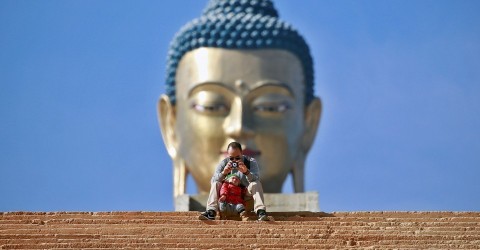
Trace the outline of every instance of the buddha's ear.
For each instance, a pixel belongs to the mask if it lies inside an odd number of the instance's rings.
[[[175,106],[171,103],[170,98],[166,95],[162,95],[159,99],[157,105],[157,116],[160,128],[164,143],[169,154],[172,159],[175,159],[177,155],[177,139],[175,131],[176,117]]]
[[[315,97],[305,108],[305,126],[302,143],[303,150],[305,154],[309,151],[312,145],[315,138],[316,133],[318,129],[322,111],[322,103],[319,97]]]

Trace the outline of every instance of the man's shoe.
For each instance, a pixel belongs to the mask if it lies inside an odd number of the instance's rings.
[[[199,215],[199,219],[202,220],[214,220],[216,215],[216,212],[213,210],[208,210],[204,212]]]
[[[268,219],[267,214],[265,210],[259,209],[257,212],[258,217],[258,221],[268,221]]]

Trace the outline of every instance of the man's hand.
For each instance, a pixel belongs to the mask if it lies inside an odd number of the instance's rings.
[[[222,173],[224,176],[228,175],[231,171],[232,169],[231,162],[228,162],[224,169],[223,169]]]
[[[248,172],[248,168],[246,166],[243,162],[244,161],[242,161],[238,163],[238,170],[244,174]]]

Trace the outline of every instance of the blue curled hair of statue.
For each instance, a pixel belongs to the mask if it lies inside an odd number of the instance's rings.
[[[175,79],[177,67],[182,57],[188,52],[201,47],[208,47],[232,49],[279,49],[288,51],[297,56],[302,64],[305,78],[305,103],[309,104],[314,98],[313,84],[314,80],[313,63],[309,48],[303,37],[289,24],[279,19],[278,14],[271,0],[210,0],[201,17],[194,19],[181,28],[172,40],[168,54],[167,61],[166,84],[166,93],[174,106],[176,102],[175,91]]]

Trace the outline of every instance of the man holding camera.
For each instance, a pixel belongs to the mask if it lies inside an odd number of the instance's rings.
[[[242,154],[242,148],[240,143],[236,142],[231,142],[227,148],[227,157],[219,163],[211,180],[211,187],[208,200],[207,201],[207,211],[203,212],[198,218],[202,220],[214,220],[218,209],[218,196],[222,183],[227,175],[232,174],[237,175],[240,180],[242,186],[247,188],[246,196],[245,200],[254,199],[254,209],[258,217],[258,220],[264,221],[268,220],[264,203],[263,190],[262,186],[259,180],[259,169],[256,160],[253,158]]]

